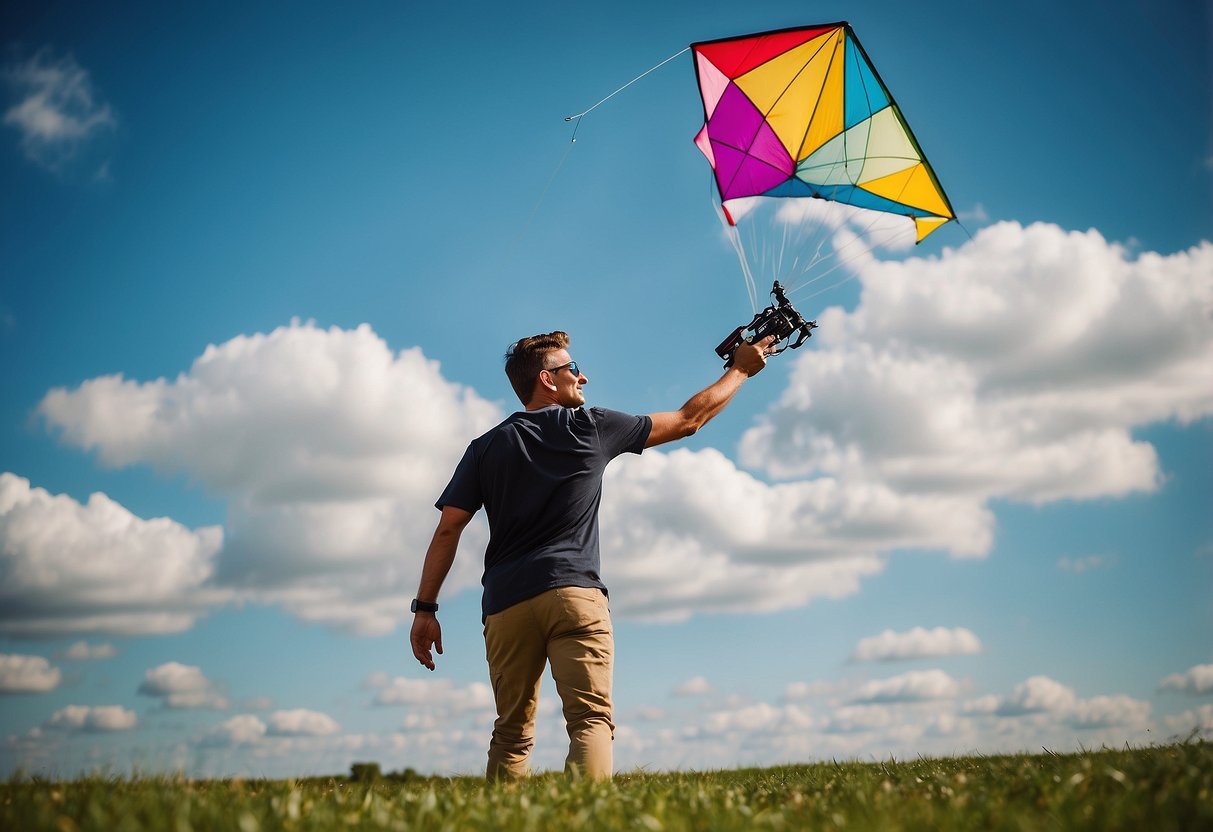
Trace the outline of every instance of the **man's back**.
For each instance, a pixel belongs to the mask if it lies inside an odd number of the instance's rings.
[[[471,443],[437,506],[450,505],[472,512],[484,505],[490,526],[490,540],[485,555],[483,616],[488,616],[520,601],[559,586],[605,587],[601,581],[597,514],[601,498],[601,478],[608,462],[623,452],[641,452],[652,424],[649,418],[604,409],[552,406],[516,413]]]

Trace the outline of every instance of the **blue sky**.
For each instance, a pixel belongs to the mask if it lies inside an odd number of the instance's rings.
[[[572,144],[569,116],[695,40],[847,18],[906,115],[961,218],[912,250],[877,250],[852,265],[852,280],[804,306],[822,325],[807,348],[778,357],[711,426],[681,445],[613,464],[603,508],[604,570],[617,626],[617,767],[651,769],[1147,743],[1213,729],[1213,383],[1213,153],[1208,10],[1201,4],[831,4],[677,2],[660,4],[372,4],[166,9],[158,4],[9,3],[3,10],[4,112],[0,133],[0,342],[5,368],[0,428],[0,774],[151,770],[278,776],[344,771],[354,759],[441,773],[480,771],[491,721],[478,616],[478,565],[486,531],[473,525],[442,599],[446,654],[429,675],[408,654],[408,610],[438,495],[466,442],[515,408],[499,360],[512,339],[557,327],[571,332],[591,403],[639,413],[675,408],[719,374],[713,346],[751,313],[740,269],[715,217],[709,167],[691,142],[703,118],[689,54],[678,58],[585,117]],[[535,763],[559,766],[564,733],[548,681]]]

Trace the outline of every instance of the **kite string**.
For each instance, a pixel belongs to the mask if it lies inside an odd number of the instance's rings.
[[[545,185],[537,197],[530,211],[526,217],[521,227],[508,245],[502,260],[507,262],[513,258],[514,253],[522,239],[526,236],[532,225],[540,206],[563,167],[572,149],[572,145],[569,145],[551,173]]]
[[[565,122],[576,120],[572,140],[575,144],[577,130],[583,117],[617,94],[659,68],[680,56],[691,48],[688,46],[645,71],[609,94],[584,111],[564,118]]]
[[[752,313],[758,310],[757,291],[751,268],[746,255],[745,247],[741,241],[739,232],[737,228],[726,224],[725,228],[726,236],[738,256],[751,306]]]

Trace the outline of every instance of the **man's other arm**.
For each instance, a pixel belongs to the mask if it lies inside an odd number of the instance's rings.
[[[698,393],[689,400],[677,411],[650,414],[652,428],[645,444],[646,448],[651,447],[690,436],[724,409],[738,391],[745,380],[761,371],[766,364],[766,351],[773,339],[769,336],[754,344],[741,343],[735,351],[734,362],[716,382]]]
[[[473,513],[453,506],[443,506],[441,516],[425,557],[417,595],[417,600],[436,603],[442,585],[453,563],[462,531],[473,517]],[[410,640],[414,655],[420,663],[432,671],[435,667],[431,647],[442,655],[441,628],[435,613],[417,612],[414,618]]]

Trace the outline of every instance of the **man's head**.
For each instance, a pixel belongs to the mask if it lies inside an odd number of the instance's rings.
[[[511,345],[506,355],[505,371],[515,392],[524,406],[531,409],[552,404],[559,404],[566,407],[577,407],[584,404],[585,400],[581,387],[589,381],[576,367],[568,352],[569,337],[565,332],[556,331],[522,339]]]

